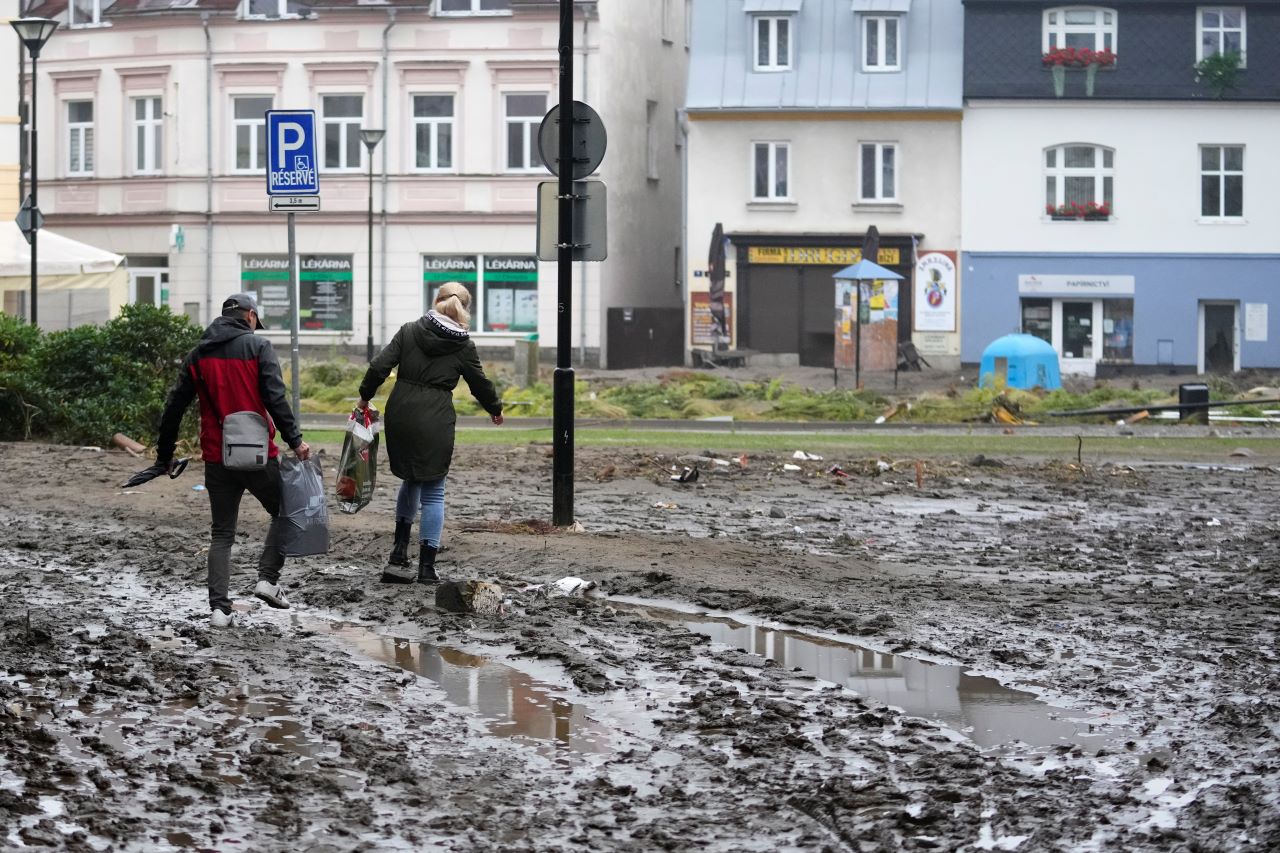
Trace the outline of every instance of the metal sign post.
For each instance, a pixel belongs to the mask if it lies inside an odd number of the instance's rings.
[[[287,212],[292,403],[296,415],[300,410],[299,310],[300,292],[295,233],[295,212],[314,212],[319,210],[319,172],[316,151],[315,112],[310,110],[270,110],[265,113],[267,145],[267,191],[271,212]]]
[[[574,372],[571,364],[573,220],[573,169],[564,167],[573,159],[573,133],[559,133],[559,192],[558,219],[557,358],[553,384],[553,525],[568,526],[574,523]],[[573,0],[560,0],[559,65],[559,104],[561,116],[573,116]]]

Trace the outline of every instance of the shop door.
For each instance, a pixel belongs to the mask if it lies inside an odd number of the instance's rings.
[[[800,268],[801,292],[801,332],[799,354],[799,363],[803,366],[830,367],[834,365],[835,336],[834,331],[834,275],[841,267],[815,266]]]
[[[1101,320],[1101,301],[1067,301],[1058,302],[1055,347],[1060,354],[1062,372],[1094,376],[1101,349],[1097,336]]]
[[[745,282],[740,282],[744,291],[738,323],[742,347],[765,353],[800,353],[800,283],[799,270],[795,267],[780,267],[752,266]]]
[[[1201,348],[1199,370],[1203,373],[1228,373],[1238,370],[1237,307],[1234,303],[1201,303]]]

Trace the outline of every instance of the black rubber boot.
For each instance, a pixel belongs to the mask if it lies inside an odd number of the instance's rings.
[[[435,570],[434,565],[437,553],[437,549],[422,541],[420,550],[418,567],[417,582],[421,584],[433,584],[438,583],[440,579]]]
[[[408,554],[412,525],[412,521],[405,521],[398,519],[396,521],[393,548],[388,559],[389,565],[406,567],[410,565]]]

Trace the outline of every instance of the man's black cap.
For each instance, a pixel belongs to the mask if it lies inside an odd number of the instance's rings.
[[[250,310],[254,311],[257,318],[257,329],[266,329],[262,321],[255,296],[251,293],[238,293],[230,296],[222,303],[222,312],[225,317],[233,311],[242,310],[246,311]]]

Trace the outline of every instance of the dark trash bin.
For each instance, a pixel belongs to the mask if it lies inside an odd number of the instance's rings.
[[[1179,405],[1186,407],[1180,409],[1180,420],[1184,422],[1208,424],[1208,404],[1210,400],[1210,391],[1208,385],[1201,383],[1184,383],[1179,385]]]

